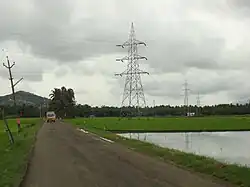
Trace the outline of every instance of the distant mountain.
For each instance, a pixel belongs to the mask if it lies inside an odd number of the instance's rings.
[[[23,104],[27,105],[40,106],[38,105],[42,104],[46,105],[49,101],[49,99],[44,97],[39,96],[28,92],[22,91],[18,91],[15,93],[17,105],[23,105]],[[0,105],[13,105],[13,101],[11,93],[10,95],[0,96]]]

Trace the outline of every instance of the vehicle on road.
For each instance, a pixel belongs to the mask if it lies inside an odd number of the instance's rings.
[[[46,122],[48,123],[51,122],[49,123],[53,122],[56,122],[56,115],[54,111],[48,111],[46,114]]]

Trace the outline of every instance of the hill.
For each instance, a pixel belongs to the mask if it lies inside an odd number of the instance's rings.
[[[18,91],[14,94],[16,95],[16,99],[17,105],[23,105],[23,104],[27,105],[40,106],[38,105],[42,104],[46,105],[49,101],[49,99],[44,97],[39,96],[28,92],[22,91]],[[0,97],[0,105],[13,105],[12,95],[10,93],[9,95],[1,96]]]

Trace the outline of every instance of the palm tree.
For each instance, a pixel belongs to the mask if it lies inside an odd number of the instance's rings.
[[[62,89],[56,88],[53,89],[55,90],[51,90],[51,94],[49,95],[51,100],[50,105],[50,110],[54,110],[59,117],[67,117],[72,116],[72,112],[75,105],[75,97],[73,89],[69,88],[70,89],[66,89],[64,86],[60,88]]]

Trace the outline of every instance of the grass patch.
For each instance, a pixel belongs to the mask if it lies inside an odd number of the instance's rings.
[[[21,128],[25,128],[28,126],[26,125],[36,124],[39,119],[40,118],[20,118],[21,126]],[[17,128],[16,119],[10,119],[6,120],[8,121],[9,129],[10,127],[11,132],[17,132]],[[0,133],[3,132],[5,132],[5,127],[3,121],[4,120],[0,120]]]
[[[215,130],[213,131],[224,130],[250,130],[250,117],[237,117],[231,116],[233,117],[212,117],[188,118],[184,117],[174,118],[144,118],[138,119],[134,118],[129,120],[125,119],[118,120],[118,118],[78,118],[70,120],[71,123],[78,124],[84,124],[85,122],[86,127],[93,128],[103,129],[111,131],[121,132],[144,131],[150,132],[151,131],[204,131],[208,130],[210,131]]]
[[[227,165],[217,161],[214,159],[202,156],[195,155],[190,153],[186,153],[176,150],[172,149],[164,148],[148,143],[137,140],[133,140],[122,137],[110,132],[102,130],[103,129],[98,128],[94,125],[80,123],[81,119],[77,121],[78,120],[66,120],[69,122],[73,123],[79,127],[84,128],[89,131],[111,140],[115,141],[122,144],[134,149],[135,151],[140,152],[153,157],[159,158],[164,161],[170,163],[180,166],[193,171],[209,175],[229,182],[238,186],[250,186],[250,168],[245,167],[232,164]]]
[[[40,120],[34,118],[32,119],[25,119],[25,125],[24,122],[22,130],[19,135],[15,130],[15,120],[8,120],[10,127],[12,130],[15,141],[15,144],[11,146],[9,142],[8,135],[2,129],[0,132],[0,161],[1,159],[0,166],[0,187],[14,187],[18,186],[22,178],[25,171],[29,153],[33,143],[34,143],[36,133],[41,125]],[[0,121],[1,130],[3,125],[3,121]],[[36,125],[30,125],[34,123]]]

